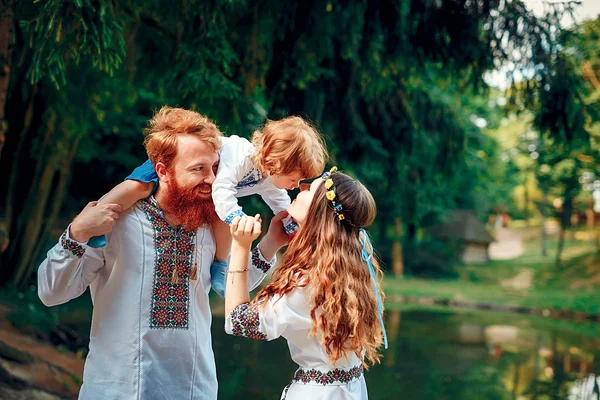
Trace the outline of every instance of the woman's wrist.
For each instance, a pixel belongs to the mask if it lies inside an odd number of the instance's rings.
[[[242,244],[234,240],[232,244],[232,249],[231,247],[232,254],[234,251],[238,251],[249,252],[251,248],[252,244],[253,243],[246,244]]]

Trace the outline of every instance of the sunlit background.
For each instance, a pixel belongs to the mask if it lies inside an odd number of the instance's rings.
[[[312,121],[325,136],[333,164],[362,181],[375,196],[379,215],[369,230],[385,269],[386,323],[390,344],[381,362],[365,373],[371,399],[600,399],[600,343],[600,1],[413,0],[395,1],[265,1],[228,0],[204,1],[0,0],[0,398],[31,399],[77,398],[87,349],[92,306],[88,293],[64,305],[46,309],[37,298],[34,272],[70,221],[88,201],[99,198],[145,160],[142,131],[154,111],[164,104],[196,109],[212,118],[227,135],[249,136],[267,120],[298,114]],[[283,339],[267,343],[225,335],[222,299],[211,297],[213,316],[212,336],[219,379],[219,399],[276,399],[296,371]],[[270,218],[268,209],[259,198],[245,198],[243,208]]]

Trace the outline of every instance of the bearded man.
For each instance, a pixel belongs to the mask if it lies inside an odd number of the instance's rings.
[[[209,306],[210,266],[214,258],[216,246],[209,225],[217,219],[211,195],[211,188],[218,165],[221,133],[209,119],[193,111],[164,107],[151,119],[144,144],[149,157],[155,167],[159,180],[155,194],[122,212],[117,204],[98,205],[94,202],[88,204],[69,226],[41,264],[38,273],[38,295],[46,306],[62,304],[82,294],[89,285],[93,303],[93,311],[89,350],[79,397],[85,399],[217,399],[216,368],[211,343],[211,314]],[[280,222],[275,218],[266,236],[252,252],[248,276],[250,286],[257,286],[274,262],[275,252],[288,240]],[[85,245],[91,237],[107,233],[107,245],[99,250]]]

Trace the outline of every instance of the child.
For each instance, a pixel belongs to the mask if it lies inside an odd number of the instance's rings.
[[[369,365],[379,361],[378,347],[384,342],[387,349],[387,340],[383,324],[382,294],[377,282],[381,272],[365,228],[373,222],[376,212],[374,199],[366,188],[353,178],[336,171],[335,167],[312,183],[309,190],[302,191],[288,208],[288,213],[299,223],[300,228],[290,243],[281,266],[273,272],[272,281],[250,302],[247,283],[248,252],[253,240],[261,233],[260,219],[245,216],[235,219],[231,227],[233,243],[227,282],[225,305],[225,330],[230,334],[271,341],[281,335],[287,339],[292,359],[299,365],[292,381],[284,390],[281,398],[290,400],[309,399],[367,399],[367,388],[362,372]],[[270,224],[277,223],[282,217],[277,215]],[[274,234],[272,240],[278,240]]]
[[[220,163],[212,189],[212,194],[217,214],[224,223],[218,223],[213,228],[217,248],[214,262],[211,267],[211,287],[223,298],[225,289],[225,272],[231,244],[229,225],[235,217],[245,215],[236,198],[258,193],[276,215],[281,212],[291,203],[286,190],[297,188],[300,180],[316,176],[324,167],[327,154],[323,139],[317,131],[302,118],[292,116],[276,121],[267,121],[262,130],[254,131],[251,144],[247,139],[235,136],[221,138]],[[152,164],[148,160],[104,197],[99,203],[118,203],[126,210],[141,199],[150,196],[156,188],[158,178]],[[298,228],[291,218],[285,221],[285,229],[289,235]],[[96,245],[97,238],[92,238],[90,245]]]

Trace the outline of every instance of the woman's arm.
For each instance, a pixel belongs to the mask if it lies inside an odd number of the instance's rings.
[[[241,304],[249,302],[248,277],[248,269],[251,244],[261,234],[261,226],[258,214],[256,217],[236,217],[231,224],[231,232],[233,240],[228,272],[226,278],[225,316],[229,315],[231,311]]]

